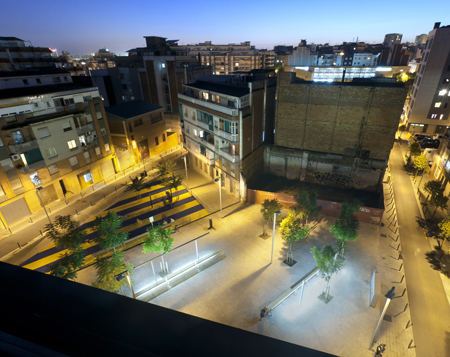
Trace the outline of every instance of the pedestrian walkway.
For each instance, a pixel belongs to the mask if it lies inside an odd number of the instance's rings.
[[[432,268],[427,260],[426,253],[432,249],[430,241],[424,236],[423,231],[418,225],[417,220],[421,215],[416,195],[416,190],[412,184],[410,177],[404,170],[404,154],[401,150],[401,146],[397,142],[392,150],[389,162],[392,176],[394,181],[393,185],[400,236],[402,237],[402,255],[404,264],[406,284],[411,312],[411,321],[413,325],[414,339],[418,356],[450,356],[450,309],[446,293],[443,287],[440,274]]]

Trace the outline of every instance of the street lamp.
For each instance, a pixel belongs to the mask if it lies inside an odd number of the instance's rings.
[[[50,219],[45,206],[42,199],[39,191],[43,189],[43,187],[36,187],[36,191],[39,198],[46,214],[50,224],[51,224],[51,220]]]
[[[141,158],[143,163],[144,173],[146,173],[145,165],[145,161],[144,157],[142,153],[143,144],[140,144],[140,150]]]
[[[133,287],[131,281],[130,276],[128,271],[126,271],[119,274],[115,277],[118,282],[120,282],[124,278],[126,277],[128,284],[129,284],[132,295],[132,296],[135,300],[136,298]]]
[[[271,263],[272,265],[273,259],[274,242],[275,227],[276,221],[276,217],[280,215],[281,215],[281,211],[277,211],[274,213],[273,224],[273,233],[272,246]]]
[[[186,174],[186,181],[187,185],[186,185],[189,189],[188,180],[188,175],[187,166],[186,159],[186,155],[184,155],[180,157],[182,158],[180,159],[184,159],[185,168]]]
[[[371,349],[375,340],[378,330],[384,317],[388,307],[391,301],[395,296],[395,291],[394,293],[395,287],[392,287],[385,295],[385,296],[387,299],[385,305],[381,314],[374,333],[370,344],[369,349]]]
[[[215,182],[219,182],[219,189],[220,205],[221,219],[223,218],[222,215],[222,206],[221,189],[221,172],[219,178],[217,178],[216,177]]]

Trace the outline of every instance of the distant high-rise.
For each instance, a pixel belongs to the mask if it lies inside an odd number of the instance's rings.
[[[426,43],[427,39],[427,35],[426,34],[422,34],[420,35],[419,35],[415,37],[415,42],[414,40],[415,45],[422,45]]]
[[[391,48],[395,45],[397,44],[401,44],[402,36],[402,34],[394,33],[390,34],[386,34],[383,42],[383,46],[386,48]]]
[[[420,64],[412,90],[406,113],[407,123],[411,126],[415,127],[415,132],[438,133],[445,133],[446,127],[450,125],[450,58],[449,54],[450,50],[450,25],[446,26],[440,27],[440,23],[436,23],[432,31],[429,32],[428,37],[423,53]]]

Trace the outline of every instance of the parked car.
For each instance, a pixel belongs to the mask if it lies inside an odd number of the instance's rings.
[[[417,142],[418,141],[426,139],[431,139],[433,138],[429,135],[427,134],[418,133],[414,134],[412,138],[413,138],[413,140]]]
[[[446,136],[445,134],[435,134],[433,137],[433,139],[439,139],[439,140]]]
[[[429,148],[438,148],[440,144],[440,140],[427,140],[429,141],[424,141],[420,142],[420,146],[422,149]]]

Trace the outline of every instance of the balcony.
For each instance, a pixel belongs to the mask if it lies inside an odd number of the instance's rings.
[[[206,130],[212,130],[209,128],[209,124],[203,122],[199,120],[196,123],[197,126]]]
[[[44,160],[41,160],[34,163],[28,165],[24,167],[20,167],[19,170],[22,174],[27,174],[32,173],[35,171],[46,167],[46,164]]]
[[[200,137],[199,136],[200,141],[199,141],[201,145],[205,146],[207,148],[213,152],[216,150],[215,145],[214,147],[214,142],[211,143],[211,142],[204,139]]]
[[[37,149],[39,146],[37,140],[33,140],[21,144],[13,145],[9,145],[9,150],[12,152],[10,153],[18,154],[35,149]]]
[[[94,131],[94,125],[91,123],[80,127],[75,128],[77,129],[77,134],[80,135],[81,135],[86,132],[93,131]]]
[[[227,106],[214,102],[196,98],[185,92],[184,94],[180,93],[178,94],[178,98],[184,100],[184,101],[196,104],[200,106],[214,110],[231,116],[238,116],[239,114],[239,110],[235,108],[231,108]]]
[[[239,162],[239,155],[234,155],[230,153],[228,148],[221,148],[218,152],[219,155],[223,157],[229,161],[233,163]]]
[[[214,131],[217,135],[229,141],[234,142],[238,142],[239,140],[239,135],[237,134],[231,134],[221,129],[219,129],[216,127]]]

